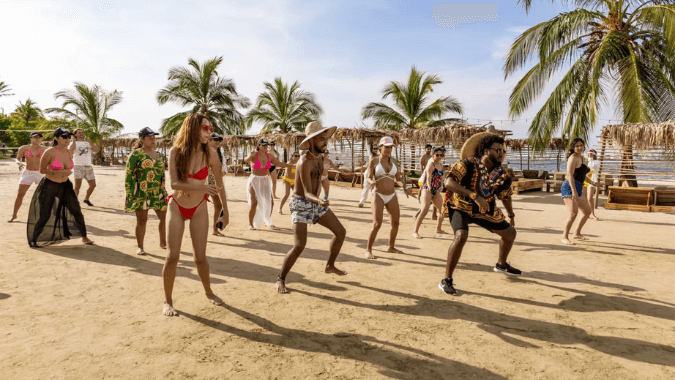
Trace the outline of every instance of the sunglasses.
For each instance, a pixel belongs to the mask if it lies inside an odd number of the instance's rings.
[[[435,154],[436,157],[443,157],[446,155],[444,154]]]
[[[212,133],[213,131],[213,127],[209,125],[202,125],[201,128],[208,131],[208,132]]]
[[[291,157],[295,158],[299,158],[301,156],[297,155],[294,155]]]
[[[493,150],[497,152],[497,153],[501,153],[505,154],[508,152],[504,149],[498,148],[489,148],[489,150]]]

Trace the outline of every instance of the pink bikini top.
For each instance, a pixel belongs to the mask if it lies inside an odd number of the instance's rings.
[[[30,151],[30,147],[24,154],[25,157],[28,158],[32,158],[34,157],[31,150]],[[43,156],[45,150],[43,149],[41,149],[37,157],[40,158]]]
[[[59,155],[57,150],[56,154],[56,158],[51,165],[51,169],[54,170],[61,170],[65,168],[60,161]],[[73,167],[74,165],[73,159],[71,155],[71,166],[70,168],[66,168],[65,169],[69,169]]]
[[[263,169],[258,156],[258,152],[256,152],[256,160],[253,165],[253,168],[256,169]],[[266,153],[267,161],[266,165],[264,169],[270,169],[271,167],[271,163],[269,159],[269,155],[270,154]]]

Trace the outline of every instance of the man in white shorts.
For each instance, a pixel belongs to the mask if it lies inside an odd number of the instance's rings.
[[[96,185],[95,176],[92,163],[92,153],[98,153],[101,147],[94,143],[87,137],[85,141],[85,134],[83,129],[76,129],[71,143],[68,149],[73,153],[74,167],[74,173],[75,183],[74,190],[77,196],[79,196],[79,191],[82,184],[82,179],[87,180],[88,184],[87,192],[85,196],[84,203],[90,206],[93,206],[89,199]]]

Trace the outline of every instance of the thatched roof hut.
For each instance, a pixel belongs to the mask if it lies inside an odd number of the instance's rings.
[[[631,147],[638,150],[643,150],[655,147],[662,147],[666,149],[675,149],[675,121],[670,121],[663,123],[642,123],[614,124],[603,127],[600,138],[613,145],[617,144],[621,147]]]
[[[523,138],[521,139],[506,139],[506,146],[510,148],[514,151],[522,151],[527,146],[529,146],[531,151],[531,142],[529,138]],[[551,138],[548,143],[546,147],[547,149],[556,150],[562,150],[566,149],[568,142],[566,139],[558,138]]]
[[[400,137],[409,143],[415,145],[423,145],[427,143],[440,142],[450,142],[455,149],[460,149],[465,141],[474,134],[488,131],[488,127],[459,123],[454,123],[436,127],[429,127],[417,129],[407,128],[400,131]],[[491,131],[504,137],[510,134],[507,130],[493,130]]]

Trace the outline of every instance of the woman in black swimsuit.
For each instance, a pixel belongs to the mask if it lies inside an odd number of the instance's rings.
[[[574,239],[583,240],[588,240],[581,234],[581,230],[588,219],[592,211],[587,198],[583,196],[583,184],[585,180],[595,186],[602,186],[601,183],[594,183],[587,175],[590,170],[583,162],[583,153],[585,149],[585,142],[580,138],[574,138],[571,143],[568,151],[567,172],[566,178],[561,188],[561,195],[565,204],[568,208],[569,214],[564,230],[562,243],[566,245],[571,245],[575,244],[569,240],[568,235],[580,209],[583,215],[573,236]]]

